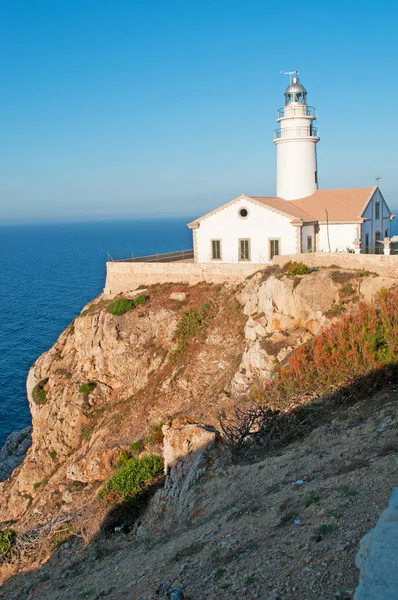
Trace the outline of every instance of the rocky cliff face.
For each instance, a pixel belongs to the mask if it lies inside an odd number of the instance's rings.
[[[392,286],[396,281],[374,276],[332,278],[330,269],[323,269],[306,275],[290,277],[279,271],[260,272],[240,286],[198,284],[192,287],[164,284],[141,291],[147,299],[144,304],[118,317],[107,312],[110,299],[99,298],[85,309],[61,335],[55,345],[38,359],[28,375],[27,388],[33,423],[32,443],[24,463],[16,469],[10,479],[0,485],[0,521],[18,520],[22,529],[68,511],[78,510],[94,501],[98,485],[107,478],[121,449],[150,434],[153,424],[186,414],[215,426],[219,412],[229,410],[256,386],[264,384],[295,347],[307,340],[341,312],[347,304],[362,297],[368,300],[379,288]]]

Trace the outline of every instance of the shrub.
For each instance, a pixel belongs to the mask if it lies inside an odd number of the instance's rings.
[[[120,316],[124,314],[134,308],[135,306],[134,300],[125,299],[123,298],[112,301],[107,308],[107,312],[115,316]]]
[[[323,524],[316,528],[314,531],[315,534],[320,536],[323,537],[329,536],[333,531],[334,527],[330,524]]]
[[[140,295],[132,299],[120,298],[115,300],[109,304],[106,311],[115,316],[120,316],[126,313],[137,306],[141,305],[145,303],[147,299],[144,295]]]
[[[56,373],[63,376],[67,379],[70,379],[72,376],[72,374],[64,368],[60,368],[56,370]]]
[[[350,392],[351,396],[381,382],[386,375],[398,373],[398,288],[389,290],[382,289],[371,304],[359,303],[354,310],[350,311],[307,343],[297,348],[263,392],[257,394],[255,389],[252,394],[253,405],[248,408],[236,407],[231,416],[227,417],[222,412],[219,418],[221,428],[237,454],[250,437],[261,438],[263,446],[269,447],[273,444],[290,439],[309,430],[338,402],[345,397],[348,389],[356,391]],[[318,402],[313,400],[318,397]]]
[[[69,327],[70,333],[73,334],[74,334],[75,330],[75,326],[74,325],[76,318],[77,317],[74,317]]]
[[[36,405],[42,406],[46,404],[47,402],[47,392],[44,388],[47,383],[49,379],[50,378],[45,378],[41,380],[35,385],[35,386],[32,391],[32,398]]]
[[[348,282],[343,284],[341,289],[340,292],[341,296],[345,297],[352,296],[355,292],[355,291],[352,285]]]
[[[355,272],[339,271],[333,271],[329,274],[331,278],[334,283],[338,283],[345,284],[351,280],[355,277]]]
[[[94,390],[97,384],[94,382],[87,382],[89,383],[81,384],[79,387],[79,392],[83,394],[88,395]]]
[[[85,441],[89,441],[91,437],[92,432],[94,428],[94,424],[92,423],[87,423],[82,425],[81,430],[81,439]]]
[[[308,343],[298,347],[286,366],[279,370],[274,383],[281,396],[287,399],[302,393],[309,394],[323,394],[350,383],[356,378],[391,364],[396,364],[398,351],[398,289],[380,292],[372,304],[358,303],[355,312],[350,312],[322,332]]]
[[[175,334],[175,338],[179,343],[172,356],[173,362],[178,362],[185,354],[189,340],[195,337],[198,333],[205,325],[208,318],[211,307],[211,303],[204,303],[200,309],[192,309],[188,310],[183,313],[180,321],[177,326]]]
[[[164,421],[160,421],[152,425],[150,433],[147,439],[148,443],[157,444],[162,444],[163,442],[164,437],[163,433],[162,428],[164,424]]]
[[[134,302],[135,306],[138,306],[144,304],[146,301],[146,297],[144,295],[140,295],[134,298]]]
[[[17,535],[14,529],[5,529],[0,532],[0,558],[6,558],[15,542],[17,538]]]
[[[57,457],[57,452],[55,450],[51,450],[50,452],[49,450],[49,455],[53,461],[55,461]]]
[[[303,275],[311,273],[312,269],[302,262],[292,262],[290,261],[283,266],[283,271],[286,275],[293,276]]]
[[[144,443],[143,440],[138,440],[138,441],[131,444],[130,443],[129,449],[130,453],[135,456],[139,454],[143,451],[144,447]]]
[[[197,310],[189,310],[184,312],[180,321],[177,327],[175,335],[177,339],[184,340],[195,337],[198,332],[203,326],[205,322],[207,315],[208,307]]]
[[[155,483],[159,479],[163,472],[163,463],[160,457],[153,455],[149,455],[141,458],[133,457],[126,461],[124,465],[120,467],[116,474],[107,481],[99,494],[99,498],[106,501],[110,504],[121,502],[139,495]]]

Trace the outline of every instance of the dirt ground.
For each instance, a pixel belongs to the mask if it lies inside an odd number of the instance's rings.
[[[44,566],[36,571],[17,575],[4,584],[0,591],[1,600],[121,599],[144,600],[165,598],[170,586],[181,587],[186,599],[205,600],[239,598],[277,600],[342,600],[351,598],[358,581],[358,572],[354,563],[360,539],[373,527],[387,504],[392,489],[398,485],[397,455],[398,451],[398,388],[392,386],[336,414],[333,421],[314,430],[307,436],[272,454],[268,453],[244,464],[234,464],[210,479],[198,490],[199,508],[194,518],[181,524],[177,530],[140,542],[134,533],[99,537],[86,548],[79,540],[65,542]]]

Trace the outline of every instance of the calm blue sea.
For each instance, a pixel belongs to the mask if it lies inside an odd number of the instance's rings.
[[[108,251],[114,259],[170,251],[192,248],[192,233],[185,225],[193,218],[127,220],[121,221],[12,225],[0,227],[0,447],[10,432],[30,424],[30,416],[25,389],[26,376],[30,367],[40,354],[50,348],[62,331],[81,310],[82,306],[98,295],[104,287],[106,262]]]

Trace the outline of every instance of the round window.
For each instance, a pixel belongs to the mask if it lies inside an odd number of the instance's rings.
[[[240,209],[239,213],[242,218],[246,218],[248,215],[248,210],[245,208],[241,208],[243,209]]]

